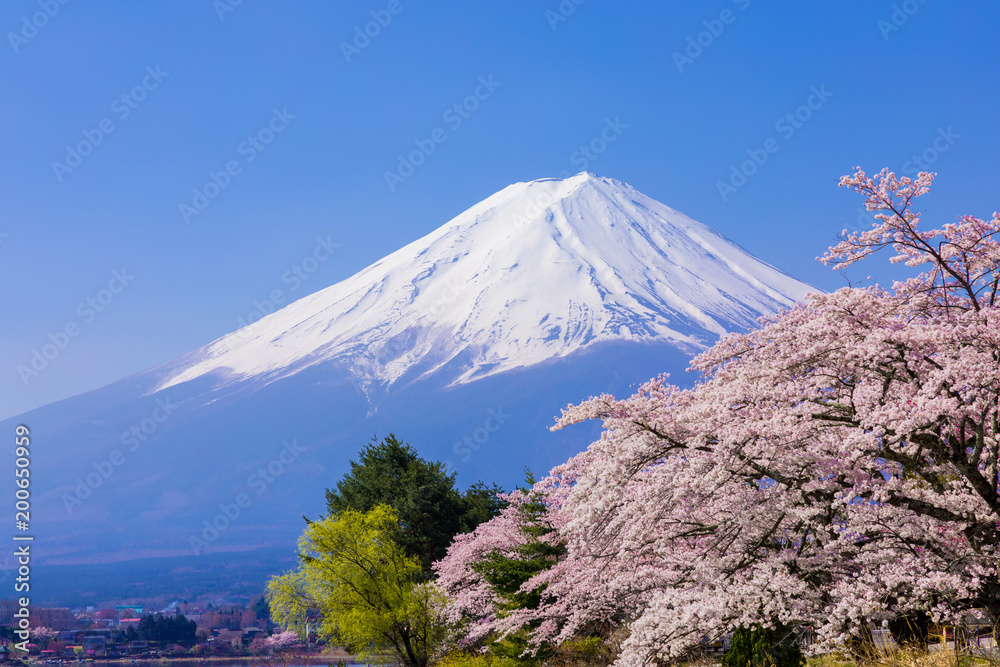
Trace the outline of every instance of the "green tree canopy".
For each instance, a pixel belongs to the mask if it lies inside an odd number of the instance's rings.
[[[140,639],[161,642],[171,642],[192,644],[196,642],[197,622],[189,620],[183,615],[167,616],[160,614],[150,614],[142,616],[138,624],[137,637]]]
[[[459,533],[466,533],[472,531],[481,524],[497,516],[507,503],[499,498],[498,494],[504,493],[504,489],[494,483],[491,487],[480,481],[470,486],[466,491],[463,497],[463,511],[459,524]]]
[[[463,497],[455,487],[455,473],[448,473],[443,463],[429,461],[419,456],[415,449],[390,434],[380,442],[375,439],[360,452],[358,460],[350,462],[351,469],[335,487],[326,491],[327,509],[331,517],[349,509],[366,513],[382,503],[394,509],[400,522],[397,540],[407,555],[418,558],[425,578],[430,576],[432,563],[443,557],[454,536],[462,532],[467,532],[496,515],[504,505],[496,495],[504,490],[496,486],[488,487],[480,482],[469,488]]]
[[[306,623],[319,623],[319,634],[357,654],[388,652],[407,667],[426,667],[434,647],[443,639],[445,629],[436,614],[437,594],[431,586],[419,583],[423,578],[419,559],[407,555],[396,539],[400,529],[398,517],[392,508],[381,503],[365,513],[346,508],[334,515],[309,524],[299,541],[300,568],[269,581],[267,592],[272,618],[283,626],[303,630]]]

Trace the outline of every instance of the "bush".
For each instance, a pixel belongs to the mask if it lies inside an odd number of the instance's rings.
[[[435,663],[435,667],[524,667],[535,662],[518,660],[504,656],[497,656],[491,653],[473,653],[466,651],[454,651],[444,655]]]
[[[556,648],[551,658],[545,662],[553,667],[603,667],[612,663],[616,659],[620,644],[627,633],[617,632],[605,639],[599,636],[593,636],[572,639],[563,643]]]

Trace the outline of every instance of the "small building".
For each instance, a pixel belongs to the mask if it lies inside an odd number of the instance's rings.
[[[242,633],[241,640],[244,645],[249,645],[256,637],[263,637],[265,633],[262,629],[255,627],[248,627],[241,630]]]
[[[236,630],[222,629],[216,630],[214,628],[212,632],[217,643],[229,643],[238,642],[242,643],[242,638],[243,634],[241,630]]]
[[[106,657],[111,658],[124,657],[129,655],[129,648],[127,643],[116,642],[118,643],[109,643],[106,648]]]

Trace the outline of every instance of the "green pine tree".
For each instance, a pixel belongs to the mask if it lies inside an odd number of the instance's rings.
[[[444,556],[455,535],[472,530],[481,523],[497,515],[504,505],[495,495],[503,490],[497,486],[488,487],[480,481],[461,495],[455,487],[456,473],[448,473],[444,463],[429,461],[419,456],[414,448],[390,434],[380,442],[375,439],[359,453],[358,460],[349,462],[351,469],[333,489],[326,489],[328,515],[332,517],[349,509],[365,514],[379,505],[387,505],[395,511],[399,521],[398,541],[408,555],[419,559],[425,579],[430,577],[432,564]]]

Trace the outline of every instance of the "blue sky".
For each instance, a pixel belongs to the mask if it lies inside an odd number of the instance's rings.
[[[287,300],[300,298],[350,275],[512,182],[587,170],[619,179],[722,232],[765,260],[822,289],[837,289],[846,280],[813,260],[857,217],[858,198],[835,185],[854,166],[916,171],[911,156],[925,156],[940,176],[926,207],[929,223],[964,213],[986,216],[997,207],[1000,57],[994,43],[1000,4],[861,0],[833,3],[765,3],[760,0],[614,3],[598,1],[422,3],[409,0],[350,2],[236,0],[114,3],[9,0],[0,7],[3,128],[0,132],[0,265],[4,318],[0,336],[0,417],[10,416],[165,362],[237,328],[275,289]],[[16,369],[51,340],[66,344],[40,373],[24,381]],[[852,279],[892,277],[876,262],[851,273]],[[746,181],[731,180],[732,168],[757,155]],[[597,141],[608,122],[618,127],[613,143]],[[399,162],[423,146],[412,174]],[[388,186],[385,173],[406,174]],[[180,205],[204,208],[184,216]]]

